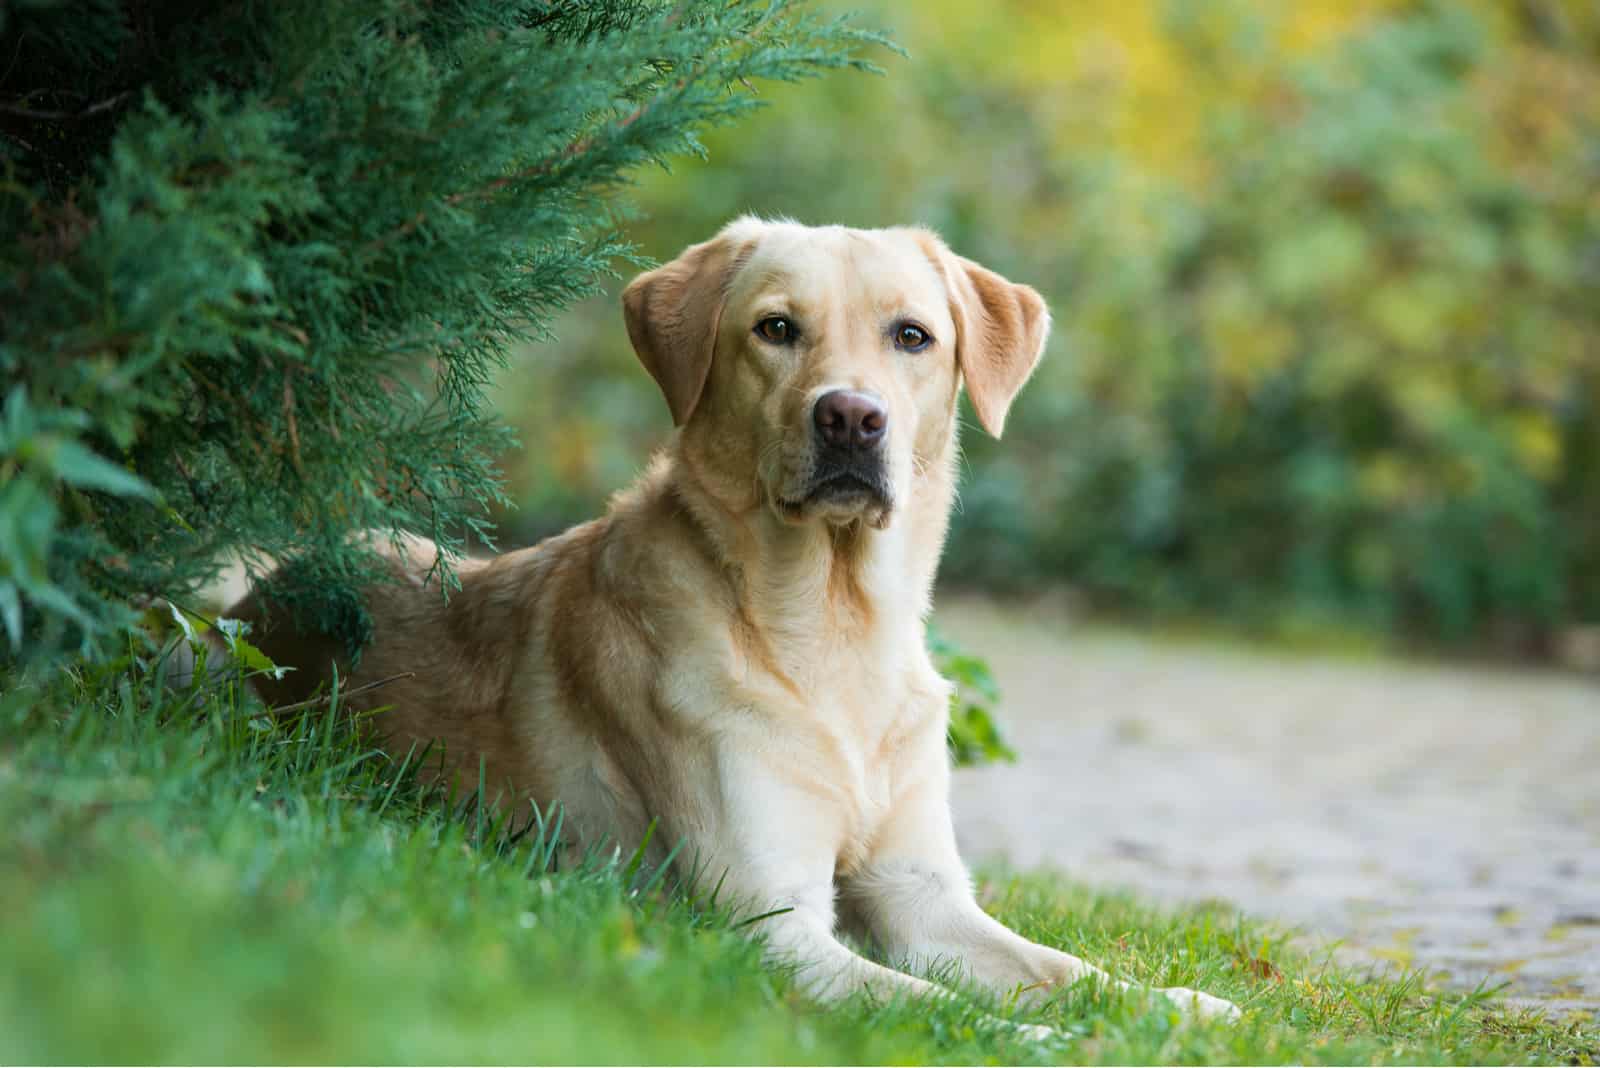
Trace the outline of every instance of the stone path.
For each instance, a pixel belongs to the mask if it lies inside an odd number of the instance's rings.
[[[1349,957],[1421,967],[1454,987],[1508,984],[1504,996],[1561,1014],[1600,1013],[1600,683],[1572,674],[1373,659],[1315,658],[1185,642],[1075,626],[1062,615],[953,599],[936,616],[946,634],[989,659],[1004,693],[1002,717],[1022,757],[1017,765],[959,771],[953,793],[958,832],[967,858],[1001,857],[1018,866],[1052,866],[1090,884],[1126,886],[1168,900],[1222,899],[1301,928],[1312,940],[1342,939]]]

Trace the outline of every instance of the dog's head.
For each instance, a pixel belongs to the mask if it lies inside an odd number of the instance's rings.
[[[1038,294],[951,253],[935,235],[919,229],[859,230],[742,218],[673,261],[633,280],[622,297],[635,352],[661,388],[685,441],[731,505],[767,506],[785,523],[865,521],[882,529],[931,465],[944,462],[954,442],[956,394],[963,381],[983,427],[998,437],[1009,405],[1042,354],[1049,326],[1048,310]]]

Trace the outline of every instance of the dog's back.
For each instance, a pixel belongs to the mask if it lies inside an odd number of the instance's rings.
[[[438,574],[431,575],[437,550],[431,541],[411,536],[397,550],[387,545],[379,549],[393,571],[392,580],[361,591],[374,628],[373,640],[353,661],[338,637],[300,625],[256,592],[248,593],[224,614],[251,624],[251,638],[274,663],[291,668],[281,679],[259,678],[256,685],[264,700],[275,706],[296,703],[328,691],[336,671],[340,691],[351,695],[343,706],[353,711],[378,710],[369,722],[376,738],[398,758],[432,743],[427,766],[431,774],[443,769],[459,775],[463,786],[476,786],[481,767],[488,783],[529,788],[519,740],[507,698],[530,653],[529,612],[548,567],[536,558],[538,547],[486,560],[464,559],[454,562],[461,587],[446,598]]]

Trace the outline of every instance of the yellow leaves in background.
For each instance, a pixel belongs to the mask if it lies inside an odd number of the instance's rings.
[[[1452,318],[1462,293],[1456,280],[1441,278],[1430,273],[1414,273],[1381,279],[1380,285],[1370,291],[1364,305],[1364,311],[1381,339],[1399,355],[1407,353],[1426,353],[1435,350],[1439,337],[1448,336]]]
[[[1515,62],[1500,65],[1482,76],[1480,89],[1483,105],[1493,117],[1494,136],[1488,146],[1495,161],[1517,170],[1524,180],[1552,192],[1580,174],[1575,168],[1549,168],[1544,161],[1582,151],[1583,130],[1600,121],[1600,71],[1577,56],[1523,45],[1514,48]]]
[[[592,481],[596,464],[596,445],[593,439],[596,434],[604,431],[587,422],[572,421],[567,424],[567,431],[553,442],[547,461],[556,478],[562,482],[581,485]]]
[[[1211,350],[1217,354],[1218,365],[1215,369],[1225,383],[1238,388],[1248,388],[1264,375],[1280,368],[1294,356],[1297,338],[1288,324],[1255,297],[1251,278],[1241,273],[1230,273],[1216,278],[1200,304],[1201,328]]]
[[[1041,112],[1063,117],[1054,143],[1063,151],[1082,148],[1085,130],[1104,137],[1105,144],[1153,170],[1176,177],[1203,177],[1207,163],[1199,144],[1205,116],[1223,100],[1272,91],[1270,57],[1322,48],[1377,15],[1400,7],[1398,0],[1318,0],[1248,3],[1237,0],[1063,0],[1013,0],[976,4],[963,0],[922,0],[915,17],[905,17],[906,4],[880,3],[878,8],[921,62],[949,63],[953,70],[987,82],[1003,81],[1041,100]],[[1261,55],[1259,66],[1226,60],[1202,67],[1187,44],[1200,43],[1200,52],[1227,58],[1241,36]]]
[[[1362,465],[1359,475],[1359,487],[1362,495],[1373,501],[1391,505],[1402,503],[1409,495],[1408,489],[1412,481],[1408,462],[1402,454],[1393,450],[1383,450],[1373,455]]]
[[[1542,413],[1520,411],[1504,416],[1509,438],[1523,467],[1541,481],[1547,481],[1557,474],[1562,458],[1561,438],[1553,419]]]
[[[1345,214],[1327,213],[1284,227],[1266,250],[1260,280],[1252,280],[1253,286],[1264,282],[1275,299],[1292,302],[1318,295],[1322,297],[1337,296],[1359,282],[1368,269],[1368,261],[1373,252],[1367,233]]]
[[[1399,365],[1391,369],[1391,396],[1400,415],[1413,435],[1419,437],[1445,429],[1461,412],[1460,399],[1449,374],[1441,372],[1435,361],[1417,359],[1399,361]]]

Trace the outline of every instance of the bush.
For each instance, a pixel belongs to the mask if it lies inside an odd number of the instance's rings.
[[[1263,79],[1256,96],[1216,112],[1206,136],[1213,174],[1193,189],[1112,168],[1080,178],[1068,252],[1060,264],[1058,314],[1069,359],[1064,391],[1030,410],[1029,436],[1058,441],[1037,509],[1043,566],[1134,603],[1218,610],[1258,619],[1284,607],[1457,640],[1500,622],[1546,629],[1568,619],[1600,619],[1600,545],[1587,518],[1600,510],[1600,456],[1595,451],[1600,218],[1592,195],[1600,169],[1600,68],[1594,57],[1494,42],[1460,7],[1427,7],[1361,31],[1333,53]]]
[[[0,152],[7,174],[0,197],[0,657],[33,661],[66,650],[93,654],[124,639],[146,600],[184,597],[216,570],[224,549],[294,562],[277,595],[358,646],[367,624],[352,588],[376,574],[373,553],[348,537],[353,530],[418,531],[451,548],[486,533],[484,507],[501,498],[495,460],[511,439],[485,406],[485,385],[514,342],[543,337],[556,309],[591,291],[628,247],[617,234],[614,196],[639,166],[699,148],[695,131],[747,113],[756,103],[743,86],[855,65],[870,36],[781,0],[684,3],[651,0],[368,2],[194,5],[168,0],[0,6]]]

